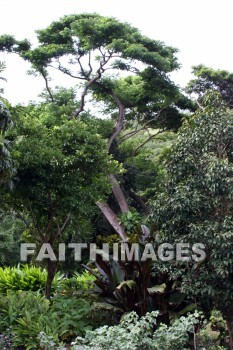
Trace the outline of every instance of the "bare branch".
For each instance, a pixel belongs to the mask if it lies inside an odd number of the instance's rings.
[[[141,148],[152,139],[156,137],[157,135],[162,133],[163,132],[164,132],[163,128],[161,131],[160,129],[157,133],[152,135],[148,137],[146,141],[145,141],[136,148],[133,153],[133,156],[136,156],[139,149]]]
[[[88,73],[88,77],[90,77],[91,73],[92,73],[93,69],[91,65],[91,51],[89,51],[88,60],[88,64],[90,69]]]
[[[120,141],[123,142],[133,136],[139,132],[143,130],[147,130],[148,132],[148,128],[146,126],[150,123],[157,120],[159,117],[161,111],[160,110],[156,117],[148,121],[144,124],[143,124],[141,128],[138,129],[138,125],[137,125],[136,129],[127,133],[123,135]]]
[[[68,213],[66,218],[61,228],[58,223],[57,226],[57,231],[56,238],[60,237],[66,228],[70,220],[71,214],[72,213]]]
[[[86,80],[88,77],[84,70],[84,69],[81,63],[81,57],[79,57],[78,56],[77,61],[79,64],[81,71],[83,75],[83,78],[84,76]]]
[[[79,114],[83,111],[84,111],[85,102],[85,98],[87,94],[89,87],[95,83],[95,82],[101,78],[102,74],[104,71],[104,67],[108,62],[110,60],[110,56],[107,60],[103,56],[103,60],[100,63],[100,65],[97,71],[95,76],[91,79],[87,79],[88,81],[84,88],[82,93],[81,95],[80,106],[75,112],[73,116],[74,117],[78,117]]]
[[[63,232],[66,228],[68,224],[68,222],[69,222],[71,217],[71,213],[68,213],[66,218],[61,228],[61,232]]]
[[[50,67],[63,73],[73,78],[81,80],[86,80],[86,78],[85,77],[77,76],[73,74],[67,69],[61,66],[60,62],[58,60],[57,64],[58,62],[58,67],[56,67],[52,65],[47,65]]]

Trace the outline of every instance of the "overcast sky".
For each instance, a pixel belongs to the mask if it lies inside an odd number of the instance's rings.
[[[173,80],[182,87],[191,79],[191,66],[202,63],[216,69],[225,69],[233,72],[233,50],[232,46],[233,24],[232,18],[233,12],[233,0],[227,0],[133,0],[30,0],[0,0],[0,34],[12,34],[18,39],[26,38],[31,39],[35,37],[34,30],[47,27],[52,22],[65,15],[86,12],[95,12],[102,15],[115,17],[120,20],[126,21],[139,29],[143,34],[179,49],[178,57],[182,67],[178,72],[173,75]],[[44,87],[42,79],[26,75],[26,70],[30,68],[26,63],[14,55],[0,54],[0,61],[6,61],[7,69],[4,74],[7,79],[7,83],[0,83],[4,86],[5,92],[4,96],[12,103],[26,102],[30,100],[34,100]],[[57,78],[56,84],[61,85],[69,85],[69,81]]]

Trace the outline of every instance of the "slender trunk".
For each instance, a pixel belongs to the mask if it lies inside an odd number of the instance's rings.
[[[120,223],[117,217],[117,216],[112,210],[106,203],[96,202],[97,205],[105,217],[111,225],[119,235],[122,239],[123,241],[127,240],[127,237],[124,228]]]
[[[231,305],[225,313],[225,316],[224,314],[226,321],[226,323],[229,335],[229,348],[232,350],[233,350],[233,305]]]
[[[122,213],[127,212],[129,211],[129,207],[125,197],[121,188],[114,174],[110,174],[109,176],[110,182],[111,183],[113,192],[118,203],[122,212]]]
[[[45,295],[47,299],[50,299],[51,295],[52,287],[52,283],[56,273],[57,269],[57,262],[52,261],[49,259],[48,258],[47,265],[47,274],[48,272],[47,279],[45,289]]]

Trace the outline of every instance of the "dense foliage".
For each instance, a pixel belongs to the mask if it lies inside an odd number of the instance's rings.
[[[141,34],[138,29],[116,19],[93,14],[75,14],[64,17],[37,31],[37,44],[32,44],[27,40],[19,40],[7,34],[0,36],[0,51],[16,54],[31,64],[31,74],[43,76],[45,88],[38,101],[22,106],[13,106],[0,96],[0,349],[47,350],[123,349],[138,350],[214,350],[233,349],[233,219],[233,118],[232,109],[233,75],[225,71],[215,71],[202,65],[194,67],[195,79],[188,84],[186,91],[195,97],[193,101],[172,82],[169,74],[179,68],[175,49]],[[98,253],[95,262],[89,260],[88,249],[84,249],[81,263],[74,260],[77,252],[67,249],[61,255],[63,261],[59,261],[59,243],[95,243],[99,249],[104,242],[109,244],[110,258],[105,260]],[[183,250],[184,260],[178,261],[179,250],[170,251],[160,247],[162,243],[169,243],[170,247],[184,242],[187,249],[197,243],[202,244],[205,254],[204,259],[195,259]],[[122,261],[113,257],[114,243],[122,243],[129,250],[138,243],[141,252],[147,249],[147,259],[136,259],[136,252]],[[53,68],[73,80],[75,88],[49,87]],[[29,254],[28,264],[20,264],[20,243],[35,243],[35,254]],[[53,252],[53,260],[47,256],[41,263],[35,258],[45,242]],[[173,255],[172,261],[154,259],[153,248],[162,254]],[[0,63],[0,74],[6,65]]]

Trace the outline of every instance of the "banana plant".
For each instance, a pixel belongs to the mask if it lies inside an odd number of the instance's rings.
[[[106,298],[107,302],[113,304],[117,304],[126,312],[131,311],[135,311],[140,315],[144,315],[148,312],[158,309],[161,320],[168,322],[172,319],[175,319],[184,314],[196,308],[196,304],[191,302],[187,298],[185,294],[181,293],[178,282],[171,281],[166,273],[160,273],[155,276],[152,272],[153,266],[153,262],[149,260],[143,261],[137,261],[133,260],[127,261],[115,261],[111,258],[110,261],[104,261],[101,255],[98,255],[93,267],[83,265],[85,269],[89,271],[96,278],[94,282],[100,290],[102,296]]]

